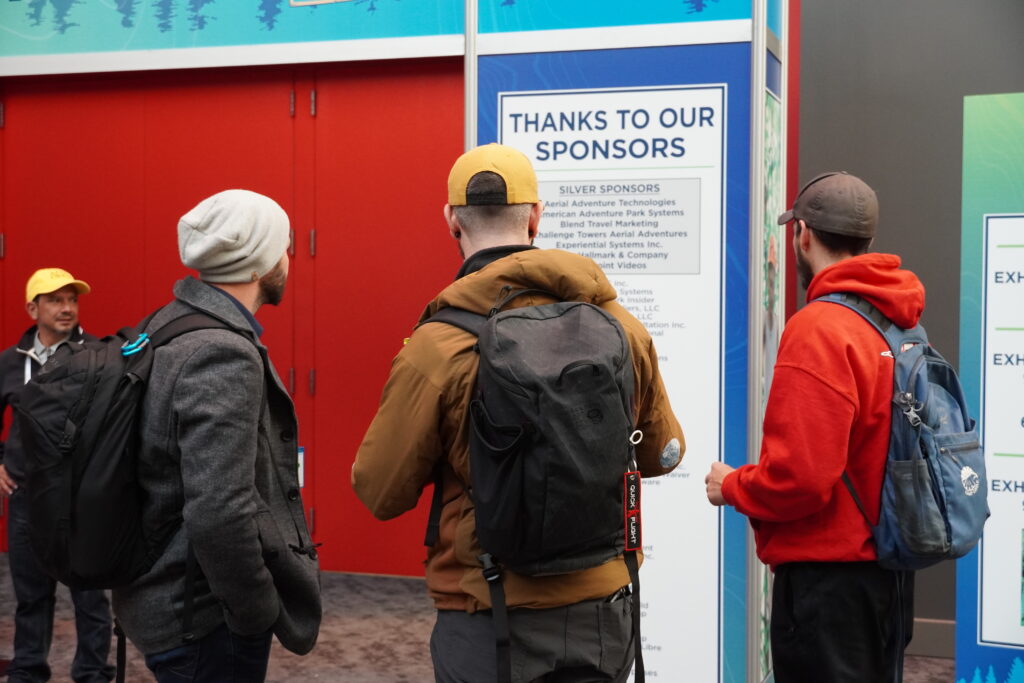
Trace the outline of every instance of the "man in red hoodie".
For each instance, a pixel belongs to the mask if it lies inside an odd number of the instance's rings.
[[[894,361],[885,339],[856,312],[838,304],[813,300],[833,292],[852,293],[870,302],[901,328],[914,327],[924,310],[924,285],[893,254],[867,253],[879,220],[876,194],[861,180],[845,173],[827,173],[813,179],[800,190],[792,210],[779,216],[779,225],[795,221],[794,249],[797,268],[810,303],[791,318],[783,333],[766,411],[759,463],[735,469],[715,462],[706,478],[707,496],[713,505],[731,505],[751,519],[759,558],[775,571],[772,601],[771,642],[776,683],[881,683],[902,681],[902,659],[912,628],[913,574],[880,568],[870,527],[841,478],[846,472],[873,522],[877,522],[890,430]]]

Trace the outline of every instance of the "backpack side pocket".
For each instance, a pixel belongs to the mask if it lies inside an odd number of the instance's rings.
[[[902,512],[897,522],[900,532],[908,549],[916,555],[941,557],[949,551],[949,541],[946,527],[928,461],[924,459],[912,459],[903,461],[889,460],[888,465],[895,501],[895,508]]]

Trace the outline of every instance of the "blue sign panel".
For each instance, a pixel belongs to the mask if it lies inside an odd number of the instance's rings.
[[[645,482],[644,653],[648,674],[666,680],[743,682],[747,675],[747,523],[731,508],[711,508],[704,495],[703,478],[712,460],[721,459],[738,466],[747,462],[749,270],[750,43],[487,56],[479,58],[478,143],[499,141],[524,151],[537,168],[540,198],[547,204],[536,245],[584,253],[600,264],[617,290],[620,302],[647,326],[652,335],[670,398],[687,436],[688,453],[675,473]]]

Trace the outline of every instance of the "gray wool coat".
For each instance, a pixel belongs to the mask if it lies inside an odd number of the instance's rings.
[[[143,510],[144,530],[158,536],[161,529],[173,529],[169,543],[150,571],[127,587],[113,591],[114,612],[130,640],[145,654],[159,653],[185,644],[183,618],[187,550],[190,542],[200,571],[195,586],[192,634],[199,639],[225,622],[236,634],[251,635],[272,630],[285,648],[303,655],[315,645],[321,618],[319,566],[306,523],[297,477],[297,427],[293,404],[247,319],[232,301],[210,286],[188,276],[174,285],[175,300],[157,313],[148,327],[152,331],[171,319],[200,310],[237,330],[209,329],[186,333],[156,349],[142,416],[139,480],[147,495]]]

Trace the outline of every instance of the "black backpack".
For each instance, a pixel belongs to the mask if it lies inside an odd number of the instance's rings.
[[[143,331],[153,316],[148,317],[137,329],[125,328],[101,340],[65,346],[23,387],[15,409],[26,459],[26,480],[33,551],[42,568],[54,578],[76,589],[99,589],[126,586],[152,566],[181,522],[180,516],[164,521],[158,529],[142,529],[142,493],[137,481],[138,423],[155,348],[182,334],[201,329],[230,327],[216,319],[198,312],[174,319],[150,335]]]
[[[599,307],[584,302],[561,302],[503,310],[512,299],[525,293],[559,297],[539,290],[512,291],[506,285],[488,316],[456,308],[443,308],[425,322],[444,322],[475,334],[480,361],[470,413],[470,496],[475,506],[476,534],[485,553],[479,557],[490,588],[498,647],[498,681],[510,680],[510,658],[506,607],[500,578],[503,567],[528,575],[561,574],[596,566],[624,553],[633,588],[633,614],[636,651],[636,681],[644,681],[639,632],[639,590],[636,551],[640,546],[638,477],[633,446],[641,436],[635,430],[633,415],[634,374],[629,342],[619,321]],[[436,485],[427,545],[434,545],[440,512],[440,485]]]

